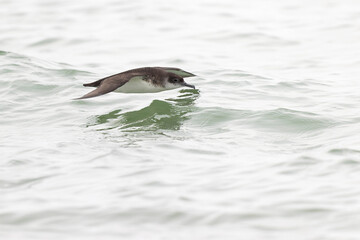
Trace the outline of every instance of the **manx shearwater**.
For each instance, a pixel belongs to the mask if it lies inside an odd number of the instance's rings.
[[[96,87],[96,89],[77,99],[82,99],[95,97],[106,94],[113,91],[127,93],[146,93],[157,92],[183,87],[195,88],[195,86],[186,83],[183,78],[195,76],[195,75],[178,68],[164,67],[144,67],[130,70],[107,77],[101,79],[91,83],[82,84],[83,86],[90,87]]]

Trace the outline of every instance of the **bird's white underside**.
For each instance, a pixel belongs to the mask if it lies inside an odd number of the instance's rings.
[[[155,86],[152,84],[146,81],[142,80],[142,77],[134,77],[122,86],[116,89],[115,92],[126,93],[150,93],[157,92],[174,89],[180,87],[179,85],[175,85],[167,82],[164,87],[159,86]]]

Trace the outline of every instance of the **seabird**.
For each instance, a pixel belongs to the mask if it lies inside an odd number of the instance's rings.
[[[86,83],[82,86],[89,87],[96,87],[96,89],[77,99],[82,99],[96,97],[113,91],[127,93],[146,93],[157,92],[183,87],[189,87],[195,89],[195,86],[186,83],[183,78],[195,76],[195,75],[178,68],[164,67],[144,67],[130,70],[107,77],[101,79],[91,83]]]

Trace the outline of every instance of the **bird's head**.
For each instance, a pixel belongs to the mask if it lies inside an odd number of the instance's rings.
[[[165,85],[166,88],[172,88],[185,87],[189,87],[195,89],[195,86],[190,84],[187,84],[182,77],[179,76],[175,74],[171,73],[169,73],[169,76]]]

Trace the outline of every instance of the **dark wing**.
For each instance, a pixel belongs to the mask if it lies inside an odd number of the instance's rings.
[[[133,77],[138,75],[140,74],[127,74],[122,73],[114,75],[103,79],[101,79],[92,83],[86,84],[83,85],[86,86],[93,86],[98,88],[81,97],[76,99],[82,99],[96,97],[113,91],[122,86],[126,83]]]
[[[175,74],[181,77],[184,77],[182,78],[197,76],[191,73],[178,68],[168,67],[154,67],[162,70],[163,70],[167,72],[170,72]]]

